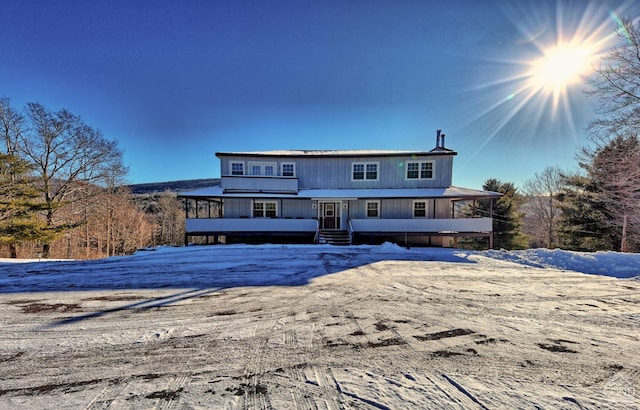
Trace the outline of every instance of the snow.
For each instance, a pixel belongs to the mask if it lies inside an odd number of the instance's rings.
[[[593,253],[568,251],[557,249],[553,250],[543,249],[530,249],[522,251],[497,251],[493,250],[482,253],[489,257],[513,262],[529,266],[543,268],[552,268],[564,270],[622,278],[640,277],[640,254],[601,251]]]
[[[453,249],[417,248],[407,249],[391,243],[375,246],[362,245],[344,248],[327,245],[229,245],[214,247],[161,247],[138,251],[135,255],[91,261],[61,261],[10,259],[0,259],[0,292],[26,292],[138,288],[142,289],[196,287],[214,287],[280,285],[301,285],[318,276],[326,274],[326,266],[321,264],[314,265],[310,263],[312,258],[299,260],[299,255],[308,253],[312,256],[338,254],[349,260],[339,268],[351,268],[384,260],[392,253],[391,259],[401,258],[406,260],[455,261],[480,256],[538,268],[548,268],[621,278],[640,278],[640,254],[609,252],[586,253],[560,250],[534,249],[519,251],[491,250],[481,252]],[[249,252],[252,258],[245,257]]]
[[[266,151],[231,152],[221,152],[216,155],[226,156],[231,155],[237,156],[239,155],[260,156],[292,156],[296,157],[303,156],[371,156],[381,155],[383,156],[396,155],[429,155],[429,152],[398,150],[270,150]]]
[[[640,404],[640,281],[640,255],[611,252],[581,253],[558,250],[490,251],[405,247],[387,243],[377,246],[283,245],[233,245],[151,248],[132,255],[92,261],[0,261],[0,404],[0,408],[463,408],[638,408]]]

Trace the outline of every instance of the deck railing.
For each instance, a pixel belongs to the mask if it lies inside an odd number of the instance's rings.
[[[221,176],[221,185],[225,192],[239,192],[262,193],[298,193],[298,178],[294,177],[268,176]]]

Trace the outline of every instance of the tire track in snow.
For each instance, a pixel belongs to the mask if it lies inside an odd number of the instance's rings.
[[[482,404],[482,403],[460,384],[445,374],[442,374],[442,377],[453,386],[461,393],[466,396],[473,402],[479,405],[481,409],[486,410],[488,410],[488,408]]]
[[[191,378],[189,375],[190,371],[186,373],[175,375],[169,386],[165,391],[167,397],[158,399],[160,401],[153,407],[160,410],[172,408],[176,406],[176,399],[183,390],[185,386]]]
[[[252,341],[246,348],[246,361],[243,367],[242,382],[236,393],[242,393],[242,408],[272,408],[267,384],[259,382],[267,372],[264,364],[265,360],[274,363],[279,361],[274,359],[274,354],[290,351],[297,340],[294,330],[289,329],[289,324],[294,320],[294,316],[290,314],[289,308],[292,302],[285,304],[271,304],[265,311],[270,312],[271,319],[263,321],[257,325],[253,333]],[[282,343],[275,343],[279,348],[270,345],[274,340]],[[283,358],[278,357],[281,361]]]
[[[87,405],[86,408],[88,410],[109,408],[113,402],[117,399],[129,384],[131,379],[128,378],[110,381]]]

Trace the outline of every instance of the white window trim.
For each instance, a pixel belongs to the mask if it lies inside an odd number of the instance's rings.
[[[379,219],[381,215],[381,201],[379,200],[369,200],[365,201],[365,218],[375,219]],[[369,216],[368,213],[368,204],[373,203],[377,204],[377,216]]]
[[[244,161],[230,160],[229,163],[229,175],[234,176],[240,176],[236,174],[233,174],[233,164],[241,164],[242,166],[242,174],[239,175],[246,175],[246,168],[245,163]]]
[[[258,201],[254,200],[251,204],[251,212],[252,218],[272,218],[267,216],[266,215],[266,204],[269,203],[275,204],[275,211],[276,213],[275,218],[279,217],[278,201]],[[263,216],[256,217],[255,214],[255,204],[258,203],[262,203],[263,205]]]
[[[379,181],[380,175],[380,162],[378,161],[372,161],[368,162],[352,162],[351,165],[351,181],[354,182],[375,181]],[[355,179],[354,176],[354,165],[359,164],[364,166],[364,178],[362,179]],[[368,179],[367,176],[367,165],[371,165],[369,164],[375,164],[376,166],[376,178],[374,179]]]
[[[412,217],[418,219],[423,219],[428,218],[429,201],[427,200],[414,200],[412,204]],[[415,209],[416,211],[415,204],[418,203],[424,203],[425,205],[425,216],[416,216],[415,213]]]
[[[269,176],[269,177],[278,175],[277,174],[277,170],[278,170],[276,162],[253,161],[249,161],[247,165],[247,169],[245,173],[246,175],[255,176]],[[255,166],[259,166],[262,172],[265,167],[268,166],[272,166],[274,171],[273,175],[266,175],[261,173],[259,174],[253,174],[251,169]]]
[[[291,176],[286,176],[289,177],[296,177],[296,166],[295,162],[282,162],[280,168],[280,175],[283,176],[284,176],[284,174],[283,169],[285,165],[291,165],[293,168],[293,175]]]
[[[407,161],[406,163],[405,174],[405,180],[409,181],[420,180],[431,180],[435,179],[435,161],[433,160],[429,160],[421,161],[417,160],[413,160],[411,161]],[[421,171],[422,165],[420,165],[424,163],[431,163],[432,165],[432,174],[431,178],[422,178],[421,175]],[[410,178],[408,177],[409,167],[408,165],[413,163],[418,164],[418,177],[416,178]]]

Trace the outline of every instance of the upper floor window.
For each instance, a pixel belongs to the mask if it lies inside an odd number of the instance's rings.
[[[366,217],[369,218],[379,218],[380,216],[380,201],[366,201]]]
[[[281,165],[282,169],[282,173],[281,171],[282,176],[289,177],[294,177],[295,175],[295,164],[293,163],[284,163]]]
[[[253,208],[253,218],[273,218],[277,217],[277,206],[276,202],[266,201],[255,201]]]
[[[250,162],[249,165],[250,175],[269,176],[275,176],[276,174],[275,170],[276,170],[276,163],[256,162]]]
[[[408,161],[407,164],[407,170],[406,179],[434,179],[433,173],[434,161]]]
[[[426,204],[427,206],[426,201],[414,201],[413,206],[413,217],[416,218],[425,218],[426,216],[426,208],[427,210]]]
[[[352,180],[378,180],[378,162],[373,162],[371,163],[352,163]]]
[[[244,163],[242,162],[231,162],[231,175],[244,175]]]

